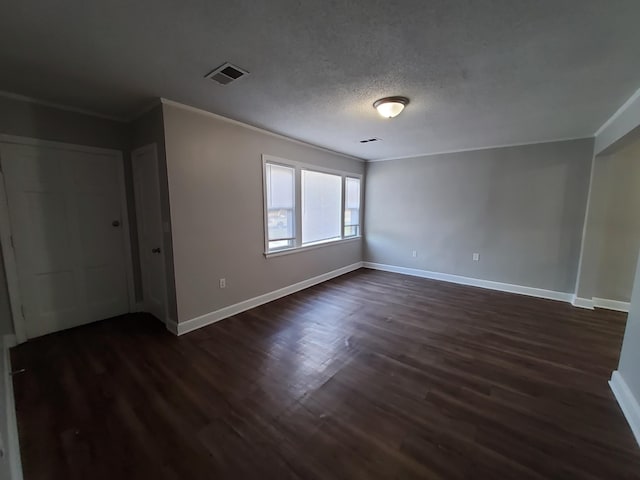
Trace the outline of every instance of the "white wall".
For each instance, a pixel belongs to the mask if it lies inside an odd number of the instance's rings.
[[[640,257],[636,269],[627,323],[618,368],[618,375],[612,377],[614,391],[625,412],[626,416],[640,443],[640,277]],[[615,153],[637,139],[637,133],[640,128],[640,90],[625,104],[625,108],[617,112],[598,133],[595,140],[596,152],[604,152],[609,155]],[[628,388],[619,388],[624,384]],[[635,187],[640,189],[640,184]]]
[[[622,347],[618,370],[633,393],[636,399],[640,399],[640,260],[636,267],[636,281],[633,288],[630,311],[629,312],[625,334]]]
[[[313,250],[269,258],[264,257],[262,169],[261,155],[265,154],[354,173],[363,173],[365,166],[362,162],[232,123],[206,113],[165,104],[163,108],[175,275],[178,321],[183,322],[275,290],[360,261],[362,257],[361,241],[329,245]],[[218,288],[219,278],[226,278],[227,289]]]

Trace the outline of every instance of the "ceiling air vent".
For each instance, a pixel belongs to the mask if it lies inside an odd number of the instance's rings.
[[[382,141],[381,140],[380,138],[370,138],[368,139],[364,139],[359,141],[359,143],[365,144],[366,143]]]
[[[226,85],[234,81],[239,79],[244,76],[250,73],[237,67],[227,62],[215,69],[204,77],[215,81],[222,85]]]

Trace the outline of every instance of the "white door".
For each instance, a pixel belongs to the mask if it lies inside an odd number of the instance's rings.
[[[140,259],[143,287],[143,299],[145,310],[166,323],[166,290],[163,237],[159,175],[159,169],[156,146],[153,144],[134,151],[132,155],[132,162]]]
[[[5,182],[13,242],[27,339],[126,313],[129,309],[125,254],[125,241],[119,177],[119,158],[110,153],[92,153],[52,147],[9,144],[0,144],[0,156]]]

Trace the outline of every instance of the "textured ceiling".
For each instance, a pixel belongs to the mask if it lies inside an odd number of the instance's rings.
[[[216,0],[50,0],[4,2],[0,12],[0,89],[71,106],[128,118],[155,97],[166,97],[301,140],[366,159],[377,159],[453,150],[591,136],[640,85],[640,3],[636,0],[373,1]],[[391,95],[406,95],[412,101],[403,114],[389,121],[379,117],[371,105],[378,98]],[[202,77],[227,60],[251,72],[249,76],[225,87]],[[382,142],[359,144],[360,138],[380,137]]]

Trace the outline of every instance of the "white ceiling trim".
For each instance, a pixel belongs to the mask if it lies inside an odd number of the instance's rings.
[[[280,134],[236,120],[195,107],[187,105],[171,100],[164,98],[160,98],[160,102],[163,104],[179,108],[197,113],[229,123],[248,129],[265,134],[301,145],[319,150],[328,153],[361,162],[366,162],[365,160],[357,157],[326,148]]]
[[[431,153],[425,153],[421,154],[397,157],[392,157],[380,159],[368,160],[367,163],[401,160],[447,154],[468,152],[495,149],[515,147],[553,143],[589,139],[595,137],[591,136],[586,137],[572,137],[538,141],[534,142],[527,142],[507,144],[489,146],[472,148],[448,150]]]
[[[72,112],[109,120],[125,123],[129,122],[130,120],[126,118],[108,115],[90,110],[79,108],[47,101],[27,96],[5,91],[0,91],[0,97],[2,97],[25,102],[39,105],[60,110]]]
[[[599,135],[609,126],[632,104],[640,97],[640,89],[638,89],[605,123],[594,133],[594,137],[597,137]]]

